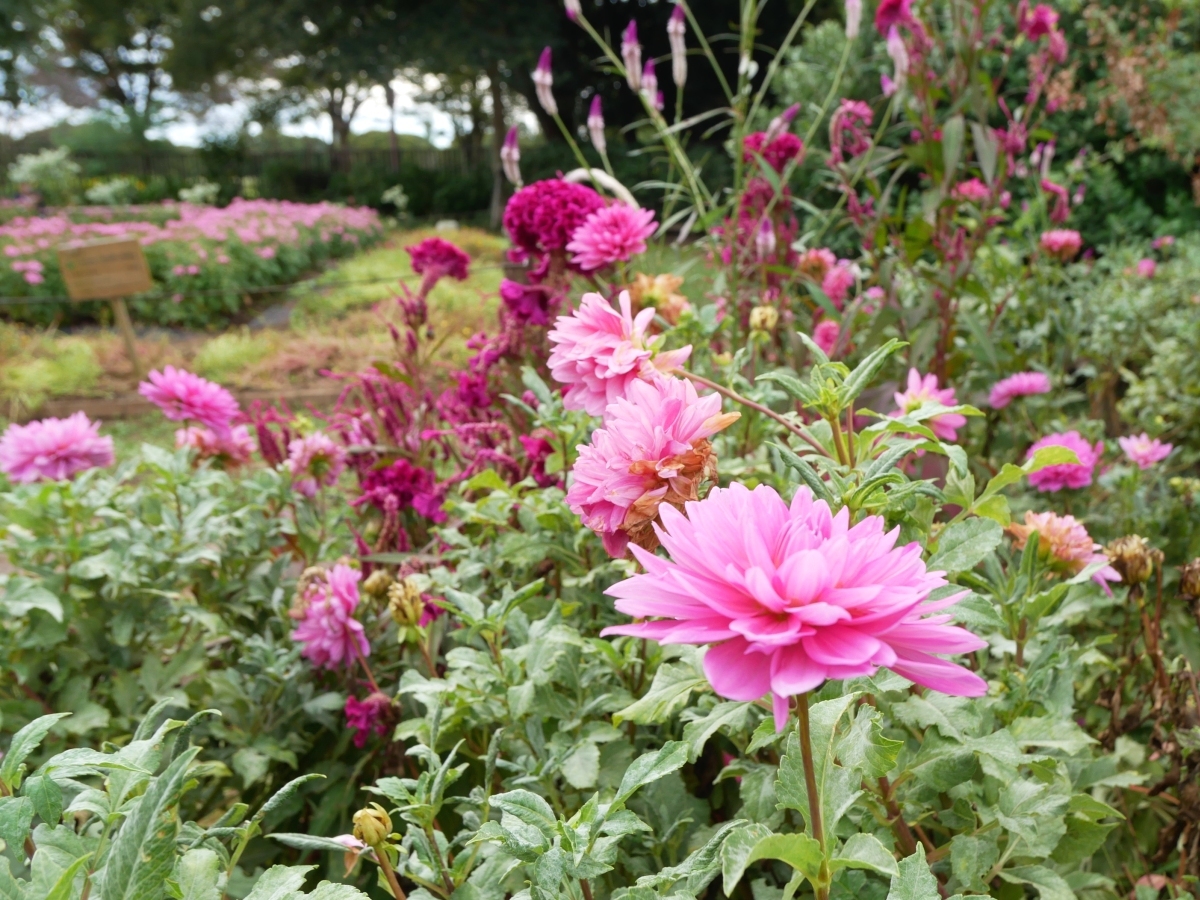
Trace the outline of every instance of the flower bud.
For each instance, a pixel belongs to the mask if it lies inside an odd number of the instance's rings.
[[[1110,542],[1105,551],[1113,566],[1121,576],[1123,581],[1130,586],[1144,583],[1152,576],[1156,559],[1161,563],[1162,553],[1149,546],[1145,538],[1135,535],[1127,535]]]
[[[636,22],[632,19],[622,34],[621,53],[629,87],[636,92],[640,90],[641,84],[642,63],[641,58],[641,47],[638,42]]]
[[[801,104],[797,102],[791,105],[770,122],[763,139],[763,146],[767,146],[787,131],[801,108]]]
[[[568,18],[573,22],[577,22],[582,13],[582,9],[580,0],[564,0],[565,10]]]
[[[766,305],[753,308],[750,313],[749,322],[752,331],[771,333],[778,323],[779,313],[775,307]]]
[[[389,612],[398,626],[403,627],[415,626],[419,623],[424,611],[424,602],[421,592],[414,579],[410,576],[398,581],[393,582],[387,590]]]
[[[1200,600],[1200,557],[1180,567],[1180,593],[1189,600]]]
[[[668,21],[667,29],[671,52],[673,81],[678,89],[682,89],[686,83],[688,69],[687,64],[685,36],[686,31],[685,14],[682,4],[677,4],[674,9]]]
[[[384,842],[392,830],[392,823],[386,811],[377,803],[373,803],[368,807],[361,809],[354,814],[353,819],[354,826],[353,836],[371,847],[375,847]]]
[[[587,127],[592,144],[602,156],[606,153],[605,123],[603,118],[601,98],[597,93],[592,99],[587,120]]]
[[[546,113],[551,116],[556,116],[559,112],[552,92],[553,78],[551,67],[551,47],[545,47],[540,55],[538,64],[532,76],[538,101]]]
[[[384,569],[377,569],[363,582],[363,591],[368,595],[372,597],[377,598],[384,596],[393,582],[391,575]]]
[[[523,185],[519,165],[520,156],[519,145],[519,134],[517,126],[512,126],[507,134],[500,152],[503,172],[508,181],[519,188]]]
[[[777,247],[777,240],[773,225],[769,218],[765,217],[761,221],[755,237],[755,249],[760,260],[766,261],[775,251]]]
[[[645,62],[640,81],[642,95],[652,104],[654,104],[658,90],[658,83],[653,59],[650,59]]]
[[[862,0],[846,0],[845,5],[845,33],[847,41],[853,41],[857,39],[860,29],[862,14]]]

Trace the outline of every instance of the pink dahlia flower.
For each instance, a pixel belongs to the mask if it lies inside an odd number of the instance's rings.
[[[362,573],[343,564],[338,564],[331,569],[325,579],[312,581],[306,591],[301,621],[291,634],[292,639],[305,645],[301,653],[318,668],[335,669],[343,665],[351,665],[356,658],[369,656],[370,649],[362,624],[353,617],[359,602],[358,584]]]
[[[1136,266],[1136,271],[1137,275],[1143,278],[1150,279],[1155,276],[1157,268],[1156,260],[1145,258],[1139,261]]]
[[[929,593],[946,584],[942,572],[927,572],[917,542],[897,549],[898,528],[886,533],[883,517],[870,515],[852,527],[847,507],[833,515],[824,501],[814,501],[808,487],[799,489],[789,507],[775,490],[762,484],[752,491],[737,483],[726,489],[714,488],[705,500],[686,504],[686,516],[672,507],[663,507],[659,535],[669,560],[635,546],[631,550],[646,571],[608,588],[621,613],[654,620],[608,628],[601,633],[648,637],[663,643],[712,644],[704,659],[705,673],[717,694],[732,700],[751,701],[772,694],[777,731],[786,725],[790,697],[817,689],[825,680],[870,676],[883,666],[927,688],[961,696],[982,696],[987,682],[965,668],[934,655],[970,652],[987,646],[983,640],[950,622],[951,616],[943,612],[967,592],[930,602]]]
[[[824,319],[815,326],[812,336],[813,341],[827,356],[831,355],[840,334],[840,323],[829,319]]]
[[[1041,372],[1029,371],[1014,374],[999,381],[993,385],[989,394],[989,404],[996,409],[1001,409],[1009,405],[1016,397],[1048,393],[1051,389],[1051,383],[1048,376]]]
[[[1118,438],[1118,444],[1128,459],[1143,470],[1149,469],[1157,463],[1168,457],[1174,448],[1172,444],[1152,439],[1144,432],[1139,435]]]
[[[991,195],[991,191],[986,184],[977,178],[972,178],[956,184],[952,192],[954,197],[959,200],[980,203],[987,201]]]
[[[1051,567],[1072,574],[1077,574],[1093,563],[1109,561],[1100,545],[1093,542],[1085,527],[1071,515],[1061,516],[1053,512],[1035,513],[1027,510],[1023,525],[1010,524],[1007,530],[1014,538],[1016,549],[1024,549],[1031,533],[1036,531],[1039,536],[1039,556],[1049,563]],[[1092,579],[1109,592],[1107,582],[1120,582],[1120,574],[1112,567],[1107,565],[1093,574]]]
[[[1052,465],[1032,473],[1028,477],[1030,483],[1039,491],[1052,492],[1068,488],[1077,489],[1091,485],[1094,468],[1102,453],[1103,443],[1098,441],[1094,447],[1075,430],[1063,433],[1047,435],[1032,445],[1025,458],[1031,459],[1038,450],[1047,447],[1061,446],[1073,451],[1079,460],[1078,464],[1068,463]]]
[[[289,444],[289,454],[286,465],[294,480],[294,487],[298,493],[310,498],[315,496],[320,487],[334,485],[346,465],[346,454],[344,449],[323,432],[315,432],[309,435],[294,439]]]
[[[371,732],[383,737],[387,732],[389,715],[391,708],[391,699],[379,692],[373,692],[361,701],[351,695],[347,697],[344,708],[347,725],[354,733],[353,741],[355,746],[360,749],[364,747]]]
[[[768,132],[755,132],[745,137],[743,145],[743,157],[746,162],[752,162],[755,153],[761,154],[765,161],[777,172],[782,173],[783,169],[794,159],[799,164],[803,159],[805,151],[803,141],[791,132],[785,132],[768,141]]]
[[[574,233],[566,248],[573,256],[573,262],[585,271],[600,269],[619,261],[625,261],[646,251],[646,241],[655,231],[654,210],[633,208],[623,203],[615,203],[594,211]]]
[[[697,500],[700,482],[715,479],[717,460],[708,439],[740,417],[737,413],[721,413],[721,396],[713,394],[699,398],[692,383],[674,378],[660,378],[653,382],[636,381],[630,384],[626,395],[607,407],[604,426],[593,433],[591,445],[581,445],[566,500],[585,525],[602,536],[607,551],[615,557],[623,556],[629,542],[653,551],[658,543],[653,526],[663,503],[679,508],[687,501]]]
[[[445,276],[461,281],[467,279],[470,256],[454,244],[441,238],[431,237],[404,249],[410,255],[413,272],[422,275],[435,275],[439,278]]]
[[[138,389],[140,394],[158,407],[170,421],[191,421],[208,427],[221,437],[229,434],[232,421],[239,412],[238,403],[228,390],[191,372],[168,365],[161,371],[150,371],[147,381],[141,383]]]
[[[175,432],[175,448],[189,447],[195,451],[198,459],[213,459],[222,466],[232,468],[242,465],[249,461],[255,449],[255,444],[246,424],[232,427],[227,435],[221,436],[212,430],[202,426],[188,426]]]
[[[30,483],[40,480],[65,480],[82,471],[97,467],[107,467],[114,462],[112,437],[99,435],[99,423],[90,421],[84,412],[79,411],[64,419],[48,418],[23,425],[11,424],[0,438],[0,469],[16,483]]]
[[[1064,262],[1070,261],[1078,254],[1082,246],[1082,240],[1079,232],[1071,229],[1054,229],[1042,233],[1040,240],[1041,247],[1050,255]]]
[[[638,380],[652,380],[679,367],[690,355],[691,345],[677,350],[655,353],[655,346],[662,336],[646,338],[646,331],[656,313],[653,308],[643,309],[634,319],[629,292],[623,290],[619,296],[620,313],[598,293],[585,294],[578,309],[570,316],[560,316],[547,338],[554,346],[548,360],[551,373],[558,382],[565,385],[564,406],[569,409],[581,409],[592,415],[602,415],[609,404],[626,395],[630,384]]]
[[[933,374],[922,376],[915,368],[911,368],[908,374],[906,391],[894,393],[894,398],[898,408],[890,415],[901,416],[917,411],[925,403],[936,402],[946,406],[956,406],[958,403],[954,389],[950,387],[939,389],[937,376]],[[966,425],[966,417],[958,413],[944,413],[932,417],[924,422],[939,439],[953,442],[957,437],[957,429]]]
[[[822,290],[837,309],[842,309],[848,296],[856,281],[856,276],[854,268],[847,260],[839,260],[837,264],[831,267],[825,274],[821,283]]]

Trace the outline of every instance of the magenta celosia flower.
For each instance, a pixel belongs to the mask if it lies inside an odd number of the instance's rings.
[[[416,466],[405,459],[398,459],[390,465],[366,472],[361,479],[362,494],[351,503],[355,506],[369,503],[388,516],[410,508],[434,522],[442,522],[447,517],[442,508],[444,490],[438,487],[435,474],[431,470]]]
[[[1031,40],[1037,40],[1042,37],[1054,33],[1060,15],[1054,10],[1045,4],[1039,3],[1030,11],[1027,0],[1021,0],[1017,7],[1016,18],[1019,30]]]
[[[15,483],[30,483],[40,480],[65,480],[84,470],[112,465],[114,458],[112,437],[99,435],[99,423],[90,421],[84,412],[79,411],[63,419],[48,418],[23,425],[11,424],[0,438],[0,469]]]
[[[411,259],[412,268],[415,273],[426,276],[449,277],[462,281],[468,277],[470,259],[469,255],[452,243],[441,238],[432,237],[405,248]]]
[[[952,191],[954,197],[961,201],[968,201],[982,204],[990,198],[991,192],[987,185],[978,178],[972,178],[958,183]]]
[[[1069,192],[1066,187],[1043,177],[1040,183],[1042,190],[1054,196],[1054,203],[1049,214],[1050,221],[1056,223],[1064,223],[1070,216],[1070,205]]]
[[[646,571],[608,588],[621,612],[650,621],[604,629],[603,634],[635,635],[666,643],[711,644],[704,658],[705,674],[719,696],[748,702],[772,694],[777,731],[786,724],[790,697],[817,689],[825,680],[870,676],[882,666],[928,688],[955,695],[980,696],[986,692],[987,682],[965,668],[934,655],[970,652],[987,646],[980,638],[953,624],[942,611],[966,595],[965,591],[937,601],[928,600],[930,592],[945,585],[944,572],[927,572],[919,543],[895,548],[899,527],[887,533],[882,516],[868,516],[852,527],[847,507],[833,515],[824,501],[815,501],[807,487],[798,490],[790,506],[769,486],[761,485],[752,491],[737,483],[726,489],[714,488],[705,500],[686,504],[686,516],[672,507],[663,508],[659,536],[670,560],[633,546],[632,551]]]
[[[679,367],[690,355],[691,345],[676,350],[655,352],[662,335],[646,338],[646,331],[656,311],[650,306],[633,318],[629,291],[622,291],[619,297],[620,313],[598,293],[585,294],[578,309],[571,316],[561,316],[547,338],[554,345],[548,360],[551,373],[558,382],[565,385],[564,406],[569,409],[582,409],[593,415],[601,415],[609,404],[626,395],[630,384],[640,379],[652,380]]]
[[[824,319],[815,326],[812,336],[813,341],[827,356],[831,355],[840,333],[840,323],[830,319]]]
[[[213,459],[222,466],[231,468],[239,466],[249,461],[255,449],[254,442],[247,425],[239,425],[231,428],[228,435],[222,436],[210,429],[203,426],[188,426],[175,432],[175,448],[189,447],[195,451],[198,459]]]
[[[768,132],[755,132],[746,136],[743,143],[743,157],[746,162],[752,162],[755,154],[761,154],[767,163],[777,172],[782,172],[789,162],[796,160],[798,165],[804,158],[804,145],[801,138],[787,131],[767,142]]]
[[[873,113],[869,105],[863,102],[843,98],[830,120],[829,132],[830,138],[830,162],[834,164],[840,163],[849,158],[853,158],[867,151],[871,144],[871,136],[869,130],[873,120]]]
[[[362,749],[371,733],[382,736],[387,733],[391,701],[387,696],[379,692],[373,692],[361,701],[351,695],[347,697],[344,708],[347,726],[354,731],[353,743],[358,748]]]
[[[310,498],[315,496],[320,487],[334,485],[346,465],[346,454],[344,449],[323,432],[314,433],[292,440],[289,445],[289,453],[286,465],[294,480],[293,486],[298,493]]]
[[[1031,533],[1037,532],[1039,536],[1039,556],[1053,568],[1071,574],[1077,574],[1093,563],[1109,561],[1100,545],[1093,542],[1085,527],[1071,515],[1061,516],[1053,512],[1035,513],[1027,510],[1023,525],[1011,523],[1006,530],[1013,536],[1016,549],[1024,549]],[[1107,582],[1120,582],[1120,575],[1113,567],[1106,565],[1091,576],[1093,580],[1111,594]]]
[[[951,407],[958,405],[955,390],[951,387],[939,389],[937,376],[933,374],[922,376],[916,368],[911,368],[908,374],[906,390],[893,394],[898,409],[892,412],[891,416],[901,416],[917,411],[924,403],[935,402]],[[946,441],[956,440],[958,428],[965,426],[966,417],[958,413],[943,413],[926,420],[923,422],[939,438]]]
[[[1051,465],[1028,475],[1029,483],[1041,492],[1051,492],[1069,488],[1077,489],[1091,485],[1094,468],[1102,453],[1103,443],[1098,441],[1094,447],[1075,430],[1063,433],[1047,435],[1032,445],[1025,458],[1032,459],[1037,450],[1047,447],[1062,446],[1074,452],[1080,462]]]
[[[1139,277],[1149,279],[1155,276],[1157,268],[1156,260],[1145,258],[1139,261],[1136,266],[1136,272]]]
[[[686,83],[687,75],[687,62],[685,37],[686,29],[686,14],[682,5],[676,4],[667,24],[667,30],[671,53],[672,63],[672,77],[677,88],[682,89]]]
[[[885,43],[886,50],[893,63],[894,69],[894,80],[888,79],[889,84],[884,84],[884,94],[889,96],[906,83],[907,76],[910,65],[910,58],[907,47],[898,28],[894,26],[889,29]],[[886,74],[880,78],[886,78]]]
[[[526,285],[507,279],[503,279],[500,286],[499,294],[509,314],[520,324],[545,325],[549,323],[552,309],[557,307],[562,297],[541,285]]]
[[[661,378],[651,383],[636,381],[629,385],[626,396],[618,399],[605,411],[605,425],[593,433],[591,445],[581,445],[566,501],[583,523],[601,536],[610,555],[623,556],[629,542],[651,548],[657,544],[652,526],[663,503],[678,507],[697,498],[700,482],[715,477],[717,460],[707,439],[739,418],[737,413],[721,414],[721,396],[714,394],[699,398],[692,383],[674,378]]]
[[[1029,371],[1014,374],[995,383],[992,387],[989,394],[989,404],[996,409],[1004,408],[1012,402],[1017,397],[1048,393],[1051,389],[1051,383],[1048,376],[1041,372]]]
[[[1079,232],[1071,229],[1054,229],[1042,233],[1040,239],[1040,246],[1050,255],[1055,257],[1064,262],[1070,261],[1077,255],[1082,246],[1082,239]]]
[[[619,261],[625,261],[646,251],[646,241],[655,231],[654,210],[634,208],[618,202],[594,211],[576,230],[566,248],[573,256],[573,262],[586,272],[600,269]]]
[[[593,190],[584,186],[557,178],[534,182],[513,194],[505,209],[504,226],[515,246],[528,254],[540,254],[565,249],[574,233],[591,214],[605,205],[603,199]]]
[[[822,290],[837,309],[842,309],[850,291],[854,287],[856,280],[856,274],[853,265],[847,260],[839,260],[837,264],[828,269],[822,279],[821,285]]]
[[[1122,437],[1118,438],[1118,444],[1129,460],[1143,470],[1149,469],[1157,463],[1168,457],[1174,448],[1172,444],[1163,442],[1157,439],[1151,439],[1146,432],[1139,435]]]
[[[886,36],[892,27],[902,25],[911,27],[914,21],[911,10],[912,0],[881,0],[876,10],[875,17],[875,25],[879,33]]]
[[[301,653],[318,668],[335,669],[343,665],[351,665],[356,658],[369,656],[370,649],[362,624],[353,617],[359,602],[358,583],[361,577],[361,572],[339,563],[330,570],[326,579],[312,582],[304,596],[305,604],[301,620],[291,634],[293,640],[305,645]]]
[[[148,380],[140,384],[138,390],[141,395],[157,406],[170,421],[191,421],[208,427],[221,436],[228,435],[232,421],[239,412],[237,401],[228,390],[191,372],[168,365],[161,371],[149,372]]]

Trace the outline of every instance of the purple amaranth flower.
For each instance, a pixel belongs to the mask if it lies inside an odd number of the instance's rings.
[[[587,127],[592,144],[603,157],[606,153],[605,124],[602,111],[601,97],[597,93],[592,99],[587,120]]]
[[[551,116],[558,116],[558,109],[552,92],[553,78],[551,64],[551,47],[545,47],[541,54],[536,68],[532,75],[538,101],[546,113]]]
[[[668,21],[667,30],[671,50],[672,64],[672,77],[677,88],[683,90],[687,77],[687,63],[685,38],[686,30],[686,18],[683,3],[677,3]]]
[[[640,90],[642,69],[641,46],[638,41],[636,22],[631,20],[622,35],[621,54],[629,87],[636,92]]]
[[[522,179],[519,164],[520,159],[519,142],[519,132],[517,126],[512,126],[507,133],[500,153],[503,171],[507,180],[518,188],[522,187]]]
[[[568,18],[573,22],[577,22],[582,15],[582,9],[580,0],[564,0],[565,10]]]

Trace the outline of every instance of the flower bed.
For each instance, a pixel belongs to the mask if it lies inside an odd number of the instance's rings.
[[[62,297],[65,293],[54,248],[71,241],[135,237],[142,243],[155,283],[153,294],[131,299],[130,307],[135,319],[143,322],[190,327],[213,327],[228,321],[257,289],[293,281],[329,260],[348,255],[379,239],[383,229],[375,211],[365,208],[351,208],[329,203],[308,204],[263,200],[236,200],[225,208],[175,204],[107,212],[102,208],[86,208],[77,213],[62,211],[46,216],[18,216],[0,229],[0,295],[23,298]],[[64,312],[68,321],[96,317],[105,304],[87,303],[68,306],[35,303],[0,307],[7,316],[18,321],[47,322]],[[130,218],[133,209],[145,210],[142,218]]]

